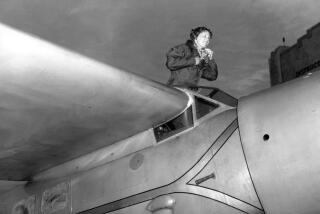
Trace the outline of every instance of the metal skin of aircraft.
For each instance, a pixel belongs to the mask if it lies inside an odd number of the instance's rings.
[[[179,88],[169,88],[163,85],[100,63],[0,24],[0,213],[57,214],[107,214],[168,214],[172,213],[185,214],[229,214],[246,213],[253,214],[320,213],[320,142],[318,129],[320,125],[320,73],[315,73],[236,100],[218,89],[213,90],[206,88],[201,89],[202,94]]]

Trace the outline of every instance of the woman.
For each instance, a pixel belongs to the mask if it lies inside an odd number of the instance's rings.
[[[176,86],[183,87],[191,89],[195,89],[201,77],[202,78],[212,81],[217,79],[218,72],[217,65],[213,57],[213,51],[208,48],[207,47],[212,37],[212,33],[211,30],[205,27],[198,27],[191,30],[190,39],[184,44],[182,44],[170,49],[170,50],[167,54],[167,60],[166,64],[167,68],[171,71],[171,75],[169,80],[167,84],[171,86]]]

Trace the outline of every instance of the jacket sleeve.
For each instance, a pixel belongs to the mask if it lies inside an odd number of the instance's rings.
[[[210,60],[206,64],[202,70],[202,74],[201,77],[210,81],[216,80],[218,75],[218,68],[216,63],[214,59]]]
[[[185,45],[181,45],[170,49],[168,53],[167,54],[167,60],[166,65],[168,69],[172,71],[181,69],[187,67],[194,66],[196,62],[194,57],[189,53],[186,46]]]

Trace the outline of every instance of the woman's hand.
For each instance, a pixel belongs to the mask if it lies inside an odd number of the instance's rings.
[[[207,64],[209,60],[212,60],[213,56],[213,51],[211,49],[207,48],[200,50],[199,53],[200,57],[195,57],[195,61],[196,61],[195,65],[201,64],[200,63],[203,59]]]
[[[211,49],[207,48],[206,47],[205,52],[206,54],[211,61],[213,57],[213,51]]]

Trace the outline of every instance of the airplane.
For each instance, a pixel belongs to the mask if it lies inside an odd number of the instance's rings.
[[[313,73],[289,82],[237,99],[217,88],[199,87],[199,92],[177,87],[172,88],[162,84],[110,66],[52,44],[41,39],[1,24],[0,29],[0,213],[57,214],[150,214],[195,214],[235,214],[246,213],[253,214],[320,213],[320,135],[318,129],[320,125],[320,73]]]

